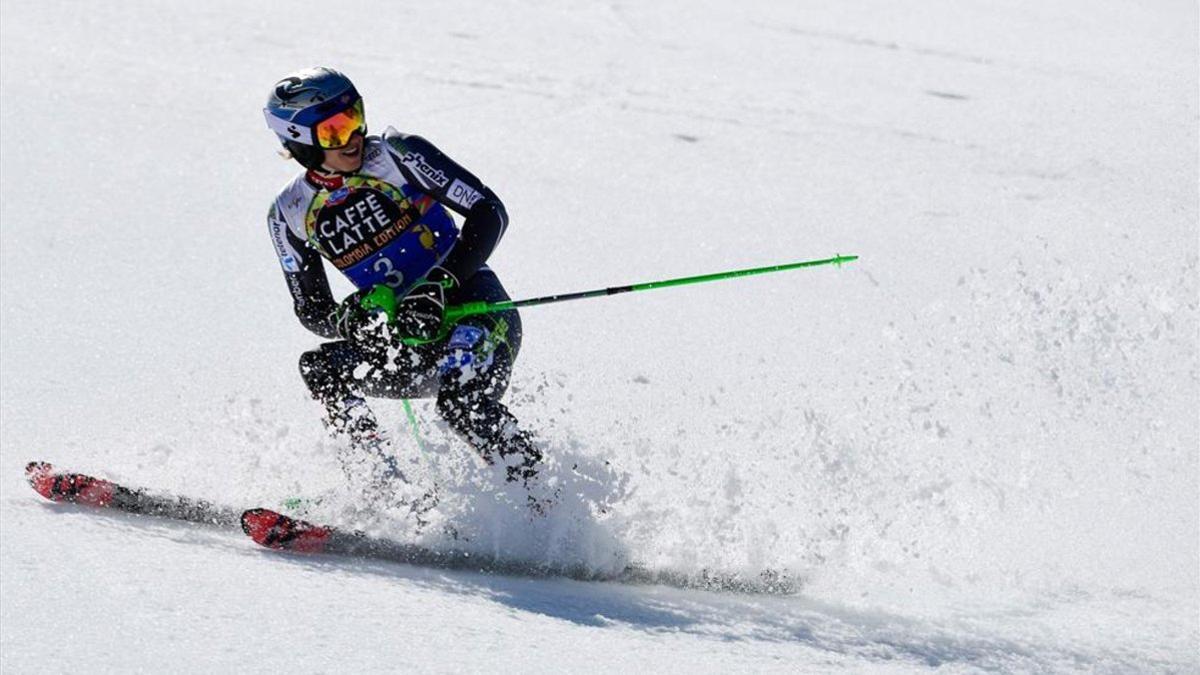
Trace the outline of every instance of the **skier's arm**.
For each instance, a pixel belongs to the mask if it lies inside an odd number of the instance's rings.
[[[268,220],[271,235],[294,305],[295,314],[305,328],[324,338],[337,338],[337,330],[331,315],[337,307],[331,293],[320,255],[295,236],[279,214],[277,205],[273,205]]]
[[[405,135],[390,129],[383,136],[399,169],[407,181],[419,187],[450,209],[465,217],[458,240],[450,254],[440,265],[461,284],[471,277],[488,260],[507,228],[508,220],[504,205],[496,195],[475,176],[445,155],[429,142],[419,136]]]

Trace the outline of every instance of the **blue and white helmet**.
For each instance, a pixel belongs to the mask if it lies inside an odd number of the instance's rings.
[[[268,125],[288,150],[306,167],[314,162],[319,165],[323,148],[339,147],[349,141],[349,135],[356,131],[365,133],[366,127],[362,99],[349,78],[337,71],[322,66],[292,73],[275,84],[263,111]]]

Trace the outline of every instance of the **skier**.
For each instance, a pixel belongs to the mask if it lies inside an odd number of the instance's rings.
[[[300,372],[312,396],[324,405],[326,425],[349,440],[350,449],[373,454],[385,477],[403,479],[379,425],[363,398],[436,398],[436,412],[488,462],[505,465],[507,480],[531,487],[543,455],[502,402],[521,343],[521,321],[516,310],[470,317],[445,327],[445,307],[471,301],[497,302],[510,299],[495,274],[486,264],[509,224],[503,203],[486,185],[423,138],[387,128],[382,135],[368,135],[362,98],[346,75],[321,66],[289,75],[274,85],[263,113],[270,128],[305,171],[285,185],[270,208],[267,225],[301,324],[329,341],[300,356]],[[348,278],[357,289],[338,304],[331,296],[322,257]],[[424,344],[404,345],[400,338],[419,338]],[[450,212],[464,218],[459,227]]]

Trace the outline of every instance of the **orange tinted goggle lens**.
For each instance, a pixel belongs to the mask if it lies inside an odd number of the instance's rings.
[[[346,145],[354,132],[365,130],[365,115],[363,109],[363,103],[360,98],[353,106],[317,124],[315,129],[318,145],[323,148],[336,148]]]

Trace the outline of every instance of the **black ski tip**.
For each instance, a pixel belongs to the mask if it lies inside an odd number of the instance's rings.
[[[252,537],[252,527],[251,523],[268,511],[262,508],[246,509],[241,515],[239,520],[244,533]]]
[[[53,471],[52,465],[46,462],[36,461],[29,461],[25,467],[25,473],[28,478],[36,474],[49,473]]]
[[[25,478],[33,489],[44,497],[53,501],[57,501],[55,493],[55,471],[52,465],[46,462],[32,461],[25,466]]]

